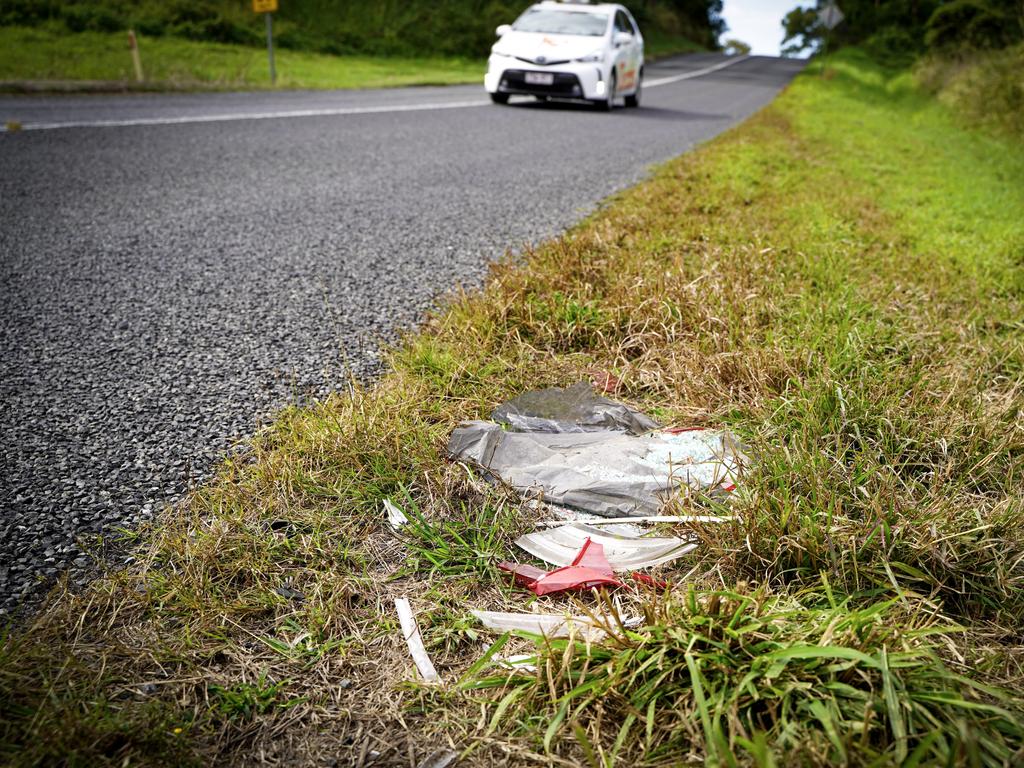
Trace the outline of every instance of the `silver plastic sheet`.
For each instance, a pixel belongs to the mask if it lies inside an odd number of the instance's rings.
[[[656,515],[670,499],[686,491],[730,490],[735,484],[746,460],[737,441],[727,432],[708,430],[634,432],[625,430],[621,421],[610,428],[587,427],[558,418],[545,420],[544,413],[554,413],[524,406],[525,396],[517,398],[515,412],[507,404],[496,411],[515,432],[498,423],[485,421],[466,422],[453,432],[448,447],[450,457],[476,464],[526,496],[605,517]],[[651,421],[644,415],[620,406],[640,418],[632,422],[638,426]],[[577,424],[578,430],[552,429],[554,424]],[[619,405],[601,398],[594,398],[604,404]],[[575,392],[577,388],[544,392]],[[582,421],[587,420],[588,407],[584,407]]]

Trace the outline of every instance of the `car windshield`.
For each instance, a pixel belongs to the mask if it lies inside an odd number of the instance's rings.
[[[543,9],[531,9],[522,15],[513,25],[513,30],[521,32],[588,36],[603,36],[607,29],[609,16],[601,13]]]

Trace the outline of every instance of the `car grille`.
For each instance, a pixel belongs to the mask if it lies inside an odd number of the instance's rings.
[[[553,84],[547,85],[527,84],[525,80],[526,72],[521,70],[505,70],[500,85],[500,90],[507,92],[514,92],[568,97],[573,98],[582,98],[583,94],[581,85],[576,75],[569,73],[553,73]]]
[[[570,60],[547,60],[541,61],[524,57],[515,57],[517,60],[532,64],[539,66],[554,66],[569,63]]]

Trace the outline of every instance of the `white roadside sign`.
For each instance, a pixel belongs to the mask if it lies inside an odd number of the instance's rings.
[[[844,20],[845,16],[839,7],[835,3],[831,2],[819,10],[818,17],[821,22],[827,29],[832,30]]]

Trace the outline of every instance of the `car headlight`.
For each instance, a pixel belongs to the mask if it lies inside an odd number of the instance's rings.
[[[503,58],[509,58],[510,54],[504,52],[496,49],[497,48],[492,48],[491,55]]]
[[[605,54],[603,50],[601,51],[597,51],[588,55],[576,59],[577,62],[584,63],[596,63],[603,62],[605,58]]]

